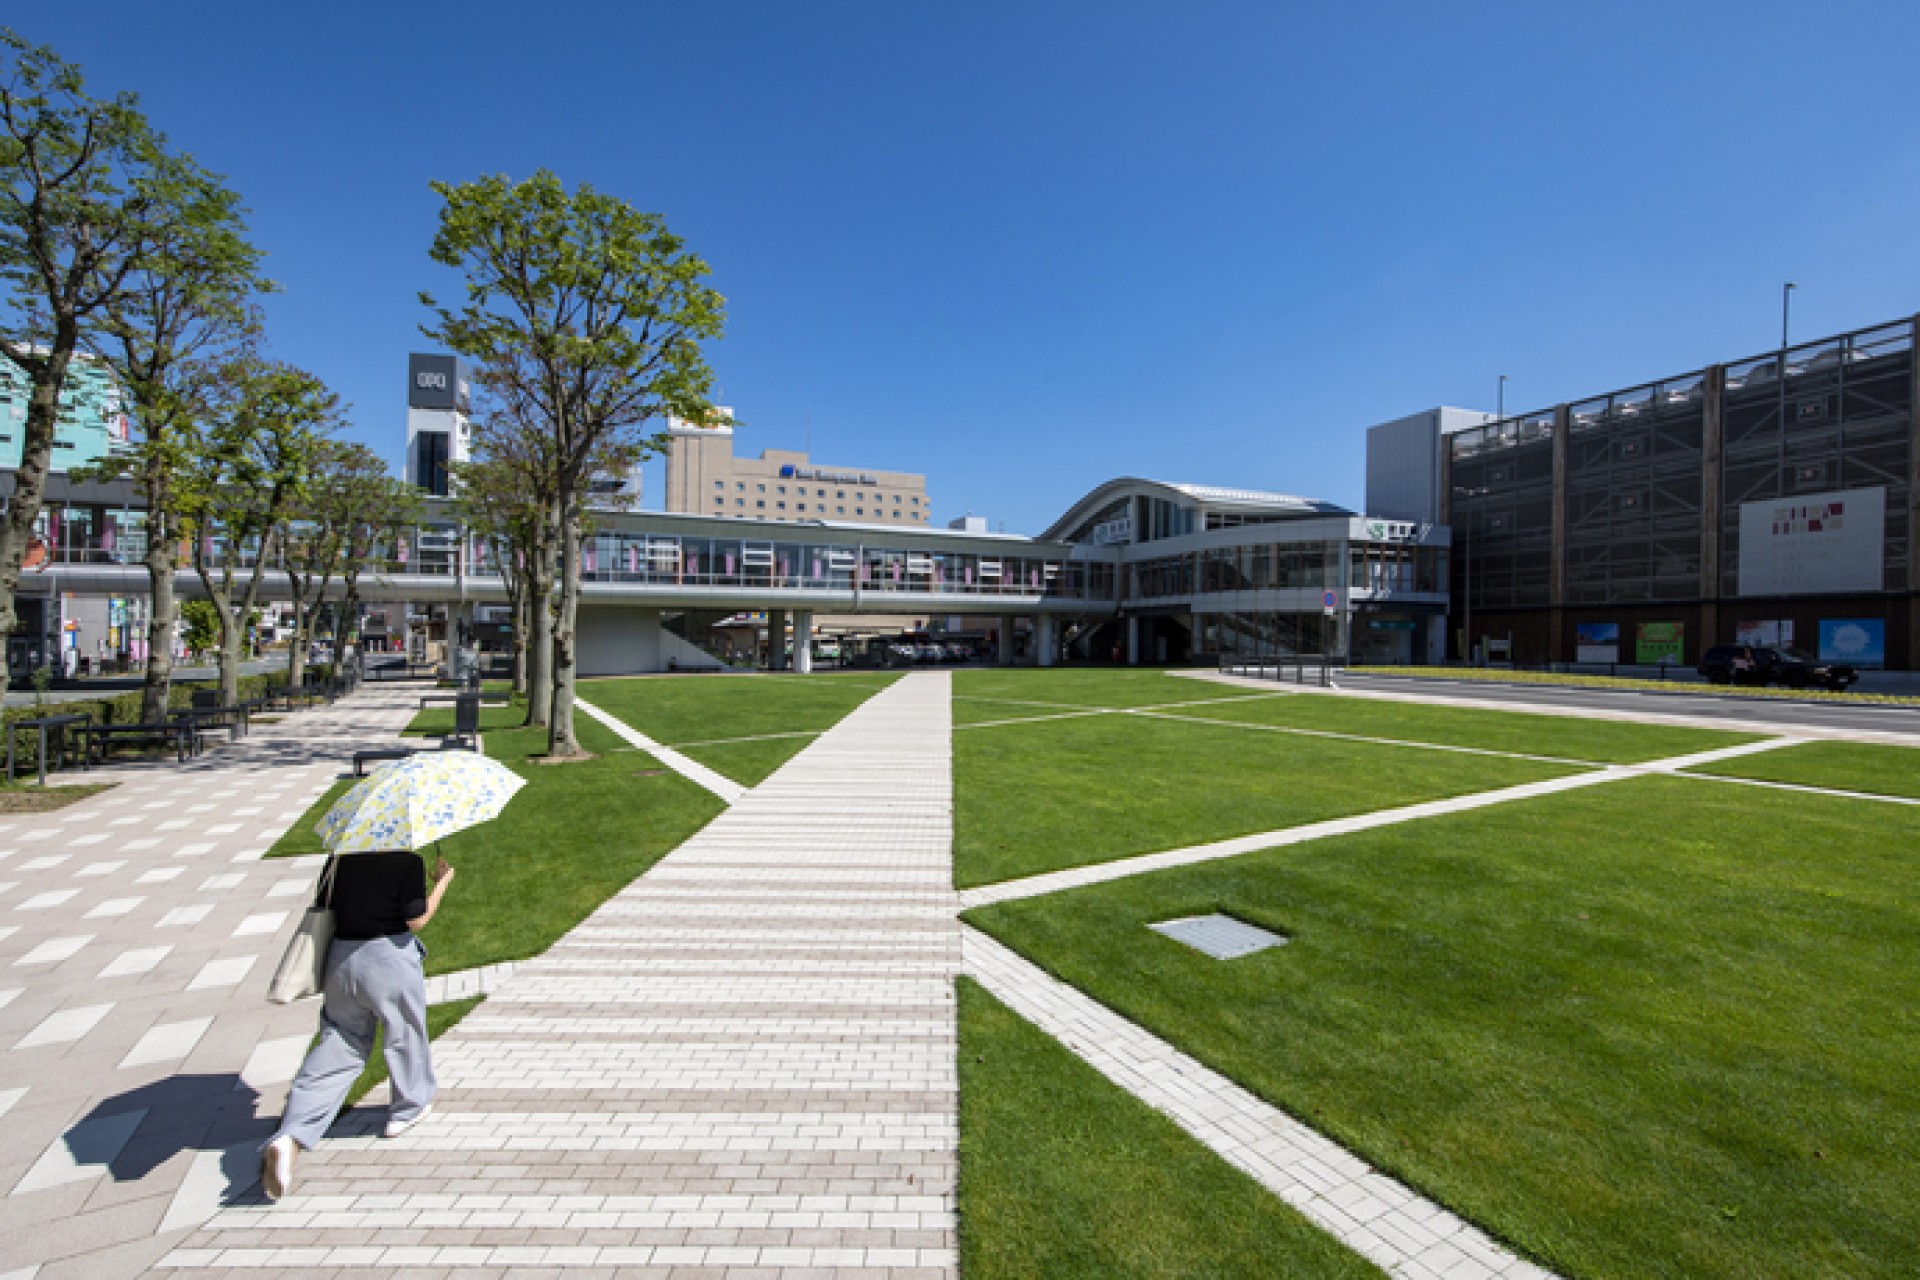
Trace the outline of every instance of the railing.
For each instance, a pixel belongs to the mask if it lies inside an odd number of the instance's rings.
[[[1221,674],[1303,685],[1312,684],[1331,688],[1333,670],[1337,660],[1332,654],[1296,654],[1253,657],[1237,655],[1221,655],[1218,666]]]

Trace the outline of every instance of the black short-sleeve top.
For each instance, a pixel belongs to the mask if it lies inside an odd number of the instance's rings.
[[[336,915],[335,936],[345,940],[363,940],[408,932],[408,921],[426,913],[426,887],[424,862],[418,854],[407,851],[371,853],[336,855],[330,901]],[[323,873],[317,903],[326,891],[326,878]]]

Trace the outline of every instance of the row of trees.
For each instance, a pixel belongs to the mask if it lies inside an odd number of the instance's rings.
[[[132,96],[90,98],[77,68],[7,30],[0,37],[0,284],[7,306],[0,351],[31,384],[22,462],[0,532],[0,634],[14,631],[20,566],[42,507],[62,389],[76,357],[107,359],[130,403],[133,446],[100,469],[132,478],[145,498],[152,612],[145,711],[156,718],[165,709],[177,605],[172,582],[183,548],[219,611],[224,686],[233,693],[244,631],[270,563],[288,568],[300,623],[290,673],[297,680],[308,631],[337,582],[354,617],[359,573],[386,531],[418,519],[407,493],[365,448],[339,442],[342,406],[316,376],[262,355],[258,300],[271,289],[232,190],[150,127]],[[434,187],[444,201],[430,257],[463,277],[460,296],[445,305],[422,293],[432,318],[422,331],[475,362],[483,395],[473,461],[456,471],[466,522],[504,578],[515,622],[517,679],[528,692],[529,723],[547,726],[552,755],[580,755],[573,719],[582,546],[595,479],[626,472],[661,443],[646,425],[669,417],[710,424],[712,376],[700,346],[722,333],[724,299],[705,282],[710,269],[655,215],[542,170],[521,183],[498,176]]]
[[[338,398],[314,374],[264,356],[258,302],[274,286],[261,272],[262,254],[249,240],[238,194],[151,127],[132,95],[92,98],[78,68],[7,29],[0,32],[0,298],[0,356],[18,369],[30,387],[21,461],[0,533],[0,635],[18,628],[16,597],[22,563],[42,511],[63,388],[76,359],[105,360],[124,395],[132,434],[128,449],[90,470],[133,480],[146,505],[145,556],[152,601],[143,713],[150,720],[165,715],[178,608],[173,583],[184,549],[219,611],[223,690],[234,696],[245,629],[269,564],[283,562],[293,576],[301,628],[307,630],[335,578],[344,582],[351,618],[359,568],[384,530],[411,517],[408,494],[371,451],[336,439],[344,414]],[[302,643],[291,658],[290,679],[300,679]]]

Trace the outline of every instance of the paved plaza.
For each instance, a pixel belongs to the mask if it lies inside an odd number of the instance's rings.
[[[397,1140],[382,1139],[383,1087],[299,1162],[293,1194],[269,1204],[256,1188],[257,1157],[314,1027],[315,1004],[268,1005],[265,981],[310,890],[318,859],[265,862],[260,855],[335,780],[354,747],[386,741],[411,718],[417,691],[368,687],[332,707],[298,714],[183,767],[152,763],[96,772],[118,787],[58,813],[0,821],[0,1236],[0,1280],[151,1276],[624,1276],[645,1280],[956,1277],[957,1082],[954,977],[962,972],[1363,1255],[1405,1280],[1539,1279],[1548,1275],[1273,1107],[957,920],[959,909],[1300,841],[1610,782],[1780,747],[1791,735],[954,892],[951,676],[917,671],[873,696],[757,787],[742,788],[588,705],[583,710],[729,803],[722,814],[534,960],[431,979],[431,998],[490,997],[435,1044],[442,1091],[432,1118]]]

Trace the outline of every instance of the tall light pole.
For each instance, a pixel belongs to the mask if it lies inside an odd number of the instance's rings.
[[[1504,421],[1504,391],[1505,385],[1508,380],[1508,375],[1501,374],[1498,378],[1497,401],[1497,409],[1496,418]]]
[[[1789,344],[1790,295],[1797,285],[1793,282],[1789,281],[1783,284],[1782,295],[1782,332],[1781,349],[1784,354]]]

